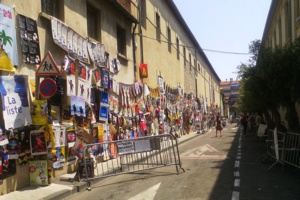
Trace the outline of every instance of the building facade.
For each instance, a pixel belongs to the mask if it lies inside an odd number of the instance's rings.
[[[232,78],[228,81],[222,81],[220,84],[220,88],[221,92],[224,96],[224,106],[223,108],[224,116],[229,117],[230,115],[237,116],[238,112],[236,108],[236,106],[234,106],[238,99],[239,91],[239,83],[237,80],[233,80]]]
[[[272,0],[272,1],[265,26],[262,38],[262,45],[273,48],[278,47],[282,47],[285,45],[290,45],[294,40],[300,36],[300,2],[297,0]],[[279,111],[281,115],[281,123],[288,124],[285,118],[286,108],[280,107]],[[296,104],[296,108],[299,116],[300,110],[299,104]]]
[[[0,0],[1,16],[0,35],[1,40],[0,59],[0,88],[2,108],[0,116],[0,142],[1,150],[0,179],[3,183],[0,187],[1,195],[30,185],[48,183],[47,177],[54,179],[69,172],[77,171],[78,166],[75,157],[82,158],[84,145],[109,140],[116,140],[128,137],[129,130],[135,130],[136,135],[141,136],[160,133],[158,125],[163,119],[165,110],[172,116],[180,116],[176,109],[183,105],[179,102],[197,99],[204,112],[219,111],[221,100],[219,78],[197,41],[186,24],[172,0],[165,1],[145,0],[80,0],[75,3],[71,0],[29,0],[25,1],[11,0]],[[146,117],[146,113],[152,112],[163,109],[153,115],[154,131],[139,124]],[[41,166],[48,166],[39,170],[44,180],[38,183],[28,171],[36,173]],[[147,99],[163,101],[164,107],[159,104],[152,104]],[[114,126],[117,132],[110,135],[109,126]],[[37,166],[29,166],[32,160]],[[99,133],[94,135],[94,131]]]

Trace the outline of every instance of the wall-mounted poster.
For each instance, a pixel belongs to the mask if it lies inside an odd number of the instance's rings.
[[[27,76],[21,75],[16,75],[14,76],[0,76],[0,91],[2,99],[2,107],[5,124],[5,129],[14,128],[19,128],[28,125],[32,124],[32,122],[30,114],[30,110],[27,95],[27,91],[28,85]]]
[[[36,161],[29,161],[30,182],[30,186],[39,186],[48,185],[48,172],[47,161],[45,160],[38,160]]]
[[[67,76],[67,95],[70,96],[75,96],[76,94],[76,83],[75,76],[71,75],[69,76]]]
[[[44,132],[43,130],[32,130],[30,133],[30,138],[31,154],[34,155],[38,155],[47,154],[47,146],[45,137]]]
[[[16,161],[14,160],[9,159],[9,154],[8,150],[1,146],[0,147],[0,180],[2,180],[16,174]]]
[[[19,65],[18,60],[18,53],[16,35],[15,29],[14,14],[14,9],[0,4],[0,8],[1,12],[0,17],[0,31],[1,35],[0,40],[0,70],[9,71],[16,71],[15,65],[17,66]]]
[[[22,52],[23,62],[30,64],[40,64],[41,61],[40,54],[39,39],[37,25],[36,21],[30,18],[26,17],[22,15],[18,15],[20,32],[21,38]]]
[[[85,103],[85,99],[81,97],[75,96],[71,96],[71,113],[72,117],[74,115],[81,116],[85,117],[86,116]]]

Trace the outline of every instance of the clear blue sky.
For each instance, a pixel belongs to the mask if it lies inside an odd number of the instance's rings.
[[[222,81],[229,80],[230,78],[237,79],[236,67],[242,63],[248,63],[249,55],[232,54],[212,52],[206,50],[213,50],[225,52],[245,53],[249,53],[249,44],[253,41],[258,39],[261,40],[270,6],[272,0],[193,0],[173,0],[185,21],[209,60],[211,64],[221,80]]]

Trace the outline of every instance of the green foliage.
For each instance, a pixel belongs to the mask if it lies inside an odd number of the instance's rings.
[[[239,110],[243,112],[265,112],[271,110],[275,110],[281,106],[286,107],[289,112],[286,113],[291,115],[288,118],[290,127],[300,126],[299,125],[299,121],[295,113],[295,104],[300,101],[300,48],[300,38],[297,38],[291,45],[280,48],[277,47],[273,49],[269,48],[265,48],[261,46],[261,42],[258,40],[253,41],[249,46],[249,52],[253,54],[253,55],[247,64],[243,63],[237,67],[238,71],[237,73],[239,78],[241,79],[240,83],[238,103]],[[291,123],[294,123],[294,126]]]

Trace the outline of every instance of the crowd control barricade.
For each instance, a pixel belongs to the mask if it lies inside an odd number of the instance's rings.
[[[284,147],[283,160],[283,162],[296,167],[299,168],[300,168],[300,134],[298,133],[287,132],[286,135]]]
[[[108,141],[86,145],[83,150],[83,157],[82,161],[79,165],[79,181],[87,181],[87,189],[90,190],[90,182],[93,180],[113,176],[158,168],[174,165],[178,175],[181,168],[185,172],[181,165],[178,144],[176,137],[171,134],[160,134],[162,135],[149,136],[133,139],[129,139],[114,141]]]

